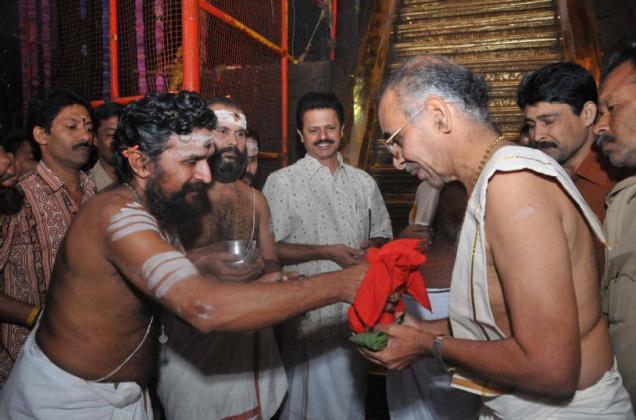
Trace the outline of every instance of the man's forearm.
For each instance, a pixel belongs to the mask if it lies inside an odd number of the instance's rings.
[[[299,264],[304,262],[322,259],[329,259],[326,253],[327,249],[325,245],[313,245],[291,244],[282,242],[278,242],[277,244],[279,260],[281,265]]]
[[[34,305],[19,301],[11,297],[4,294],[0,294],[0,321],[23,326],[27,326],[27,319],[33,310],[34,309]]]
[[[483,341],[449,338],[442,341],[441,352],[446,363],[450,365],[455,365],[493,383],[515,388],[529,392],[558,397],[571,395],[576,389],[578,378],[578,356],[574,354],[562,355],[556,349],[553,356],[547,358],[550,362],[545,362],[546,358],[540,356],[533,359],[532,355],[523,350],[514,338],[510,338],[494,341]],[[432,352],[432,335],[427,335],[422,344],[428,352]]]
[[[194,294],[169,306],[179,308],[180,316],[204,333],[218,330],[225,331],[237,331],[257,329],[269,326],[291,317],[322,306],[349,299],[354,295],[358,282],[348,281],[343,276],[351,276],[351,272],[346,270],[337,271],[305,279],[281,283],[228,283],[215,281],[211,279],[203,282]]]

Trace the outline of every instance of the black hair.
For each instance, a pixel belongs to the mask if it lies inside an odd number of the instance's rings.
[[[636,69],[636,41],[633,41],[622,49],[612,54],[608,59],[603,66],[601,76],[601,80],[603,80],[614,70],[620,65],[627,61],[630,61],[633,68]]]
[[[27,121],[27,129],[32,134],[34,127],[42,127],[46,132],[50,132],[54,120],[63,108],[73,105],[79,105],[84,107],[92,118],[91,106],[85,99],[70,89],[64,88],[57,88],[48,90],[41,91],[33,97],[29,105]]]
[[[541,102],[568,104],[576,115],[580,114],[586,102],[591,101],[597,105],[598,99],[598,93],[595,80],[591,73],[577,63],[561,62],[550,64],[530,73],[526,74],[519,85],[517,92],[517,103],[520,109],[534,105]]]
[[[341,127],[342,128],[344,121],[344,111],[343,106],[336,95],[328,92],[310,92],[302,96],[297,105],[296,110],[296,124],[298,130],[302,131],[303,127],[303,120],[304,114],[308,111],[318,109],[331,109],[335,111]]]
[[[206,98],[205,101],[208,107],[217,104],[223,105],[232,108],[234,108],[242,112],[244,112],[243,111],[239,104],[238,104],[230,98],[225,96],[218,96],[216,97]]]
[[[197,93],[185,91],[177,93],[152,93],[139,100],[128,105],[121,114],[112,144],[115,167],[120,182],[128,182],[132,179],[133,173],[127,158],[123,156],[123,151],[131,147],[137,146],[139,151],[148,157],[151,163],[156,161],[163,152],[169,139],[173,134],[184,135],[189,134],[195,129],[199,128],[214,129],[216,125],[216,118],[215,113],[208,109],[205,100]]]
[[[15,153],[24,143],[28,143],[32,149],[34,160],[39,161],[41,158],[41,152],[37,144],[34,140],[31,133],[24,129],[19,129],[10,132],[5,137],[0,144],[7,152],[16,154]]]
[[[124,106],[120,104],[112,102],[107,102],[95,109],[93,113],[93,119],[94,131],[97,132],[102,122],[112,117],[119,117],[123,111]]]

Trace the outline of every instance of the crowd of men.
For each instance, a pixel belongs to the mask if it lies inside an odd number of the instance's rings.
[[[0,149],[0,322],[0,418],[22,419],[153,418],[153,405],[169,419],[260,418],[365,419],[365,394],[370,361],[388,367],[387,398],[392,419],[546,418],[633,419],[636,402],[636,315],[634,311],[636,267],[636,177],[628,174],[636,165],[636,46],[635,42],[608,58],[598,90],[593,75],[576,63],[554,63],[527,74],[519,84],[517,101],[525,120],[520,144],[507,141],[494,126],[488,111],[490,91],[484,79],[440,56],[412,57],[391,74],[378,104],[380,126],[395,166],[421,179],[410,224],[399,237],[419,239],[430,261],[421,267],[432,306],[430,312],[405,294],[407,313],[402,322],[375,326],[389,337],[387,347],[377,352],[350,344],[347,311],[367,271],[366,252],[394,238],[389,215],[375,180],[365,172],[346,164],[339,152],[344,133],[345,112],[336,95],[313,91],[301,97],[296,110],[296,127],[307,154],[292,165],[270,174],[261,193],[251,185],[258,170],[259,139],[238,103],[224,97],[206,99],[193,92],[151,94],[125,107],[108,102],[94,111],[84,99],[66,88],[44,91],[30,102],[26,130],[10,134]],[[430,227],[454,198],[461,183],[468,201],[445,234]],[[435,269],[435,261],[454,256],[453,269]]]

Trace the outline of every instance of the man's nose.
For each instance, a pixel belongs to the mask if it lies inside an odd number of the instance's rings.
[[[547,139],[549,130],[541,125],[537,125],[535,126],[529,130],[529,137],[531,141],[539,141]]]
[[[593,127],[593,132],[596,136],[597,135],[610,132],[609,131],[609,116],[607,113],[600,115]]]
[[[406,164],[405,160],[402,155],[398,153],[394,153],[393,156],[393,164],[395,168],[399,170],[403,170],[406,168]]]
[[[207,160],[203,159],[198,161],[195,167],[195,172],[193,178],[201,181],[207,184],[211,182],[212,178],[211,174],[210,167]]]

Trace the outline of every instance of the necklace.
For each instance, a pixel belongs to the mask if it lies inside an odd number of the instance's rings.
[[[238,183],[239,181],[235,181],[233,187],[237,198],[235,206],[235,213],[236,213],[235,217],[236,221],[235,230],[235,238],[238,239],[242,238],[244,221],[243,218],[243,206],[242,197],[239,190]]]
[[[142,201],[139,195],[134,187],[130,184],[126,182],[124,182],[123,185],[130,190],[133,194],[137,202],[142,203]]]
[[[468,198],[471,196],[478,179],[486,164],[492,155],[498,145],[504,140],[504,136],[501,135],[493,141],[488,148],[484,154],[480,163],[476,170],[473,178],[468,190]]]

